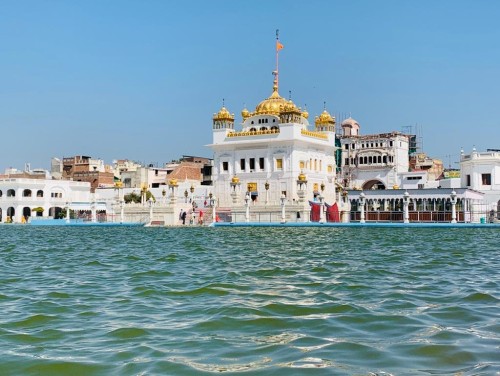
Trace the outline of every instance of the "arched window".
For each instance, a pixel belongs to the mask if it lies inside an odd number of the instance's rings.
[[[1,189],[0,192],[0,197],[2,197],[3,193]]]
[[[251,129],[250,127],[250,132],[255,132],[256,130],[256,128],[252,127]]]
[[[277,126],[273,126],[272,125],[271,130],[278,130],[278,127]]]
[[[261,127],[260,130],[263,131],[267,130],[267,128],[265,127]]]
[[[15,197],[15,190],[11,189],[10,188],[7,192],[7,197]]]
[[[29,189],[25,189],[23,192],[23,197],[31,197],[32,195],[32,191]]]
[[[43,197],[44,196],[43,191],[44,190],[38,190],[37,193],[37,197]]]

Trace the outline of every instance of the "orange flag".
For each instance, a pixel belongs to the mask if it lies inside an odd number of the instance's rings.
[[[279,51],[284,48],[284,45],[282,44],[278,41],[276,43],[276,51]]]

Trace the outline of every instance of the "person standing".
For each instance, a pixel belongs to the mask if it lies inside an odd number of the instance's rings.
[[[187,214],[186,211],[182,211],[181,217],[182,221],[182,224],[185,225],[185,222]]]

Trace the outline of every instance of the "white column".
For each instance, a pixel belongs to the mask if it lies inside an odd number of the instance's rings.
[[[360,212],[360,223],[365,223],[365,210],[364,205],[365,207],[365,197],[366,199],[364,192],[361,192],[359,196]]]
[[[124,221],[124,203],[122,199],[120,202],[120,223],[123,223]]]
[[[280,198],[282,208],[281,219],[281,223],[285,223],[286,222],[285,209],[286,196],[283,193]]]
[[[66,223],[69,223],[70,221],[70,208],[69,203],[66,203]]]
[[[451,223],[457,223],[456,216],[456,211],[457,195],[455,191],[453,190],[451,193],[451,202],[452,212],[451,219]]]
[[[404,208],[403,215],[404,223],[409,223],[409,194],[406,190],[403,196],[403,210]]]
[[[212,223],[215,223],[216,221],[216,197],[214,196],[210,198],[210,202],[212,209]]]
[[[245,197],[245,204],[246,208],[245,217],[245,222],[249,223],[249,215],[250,197],[248,193],[247,193]]]
[[[324,213],[324,198],[321,194],[319,197],[320,203],[320,217],[319,221],[320,223],[324,223],[325,222]]]
[[[154,203],[152,199],[151,198],[148,200],[149,208],[150,206],[149,221],[150,225],[152,224],[153,216],[153,205]]]
[[[96,222],[97,221],[96,214],[96,206],[95,197],[94,195],[92,200],[93,200],[91,204],[91,220],[92,222]]]

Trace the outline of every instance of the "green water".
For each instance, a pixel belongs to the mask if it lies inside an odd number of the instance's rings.
[[[215,373],[257,375],[500,375],[500,231],[493,229],[324,228],[108,228],[5,226],[0,227],[0,375],[198,375]]]

